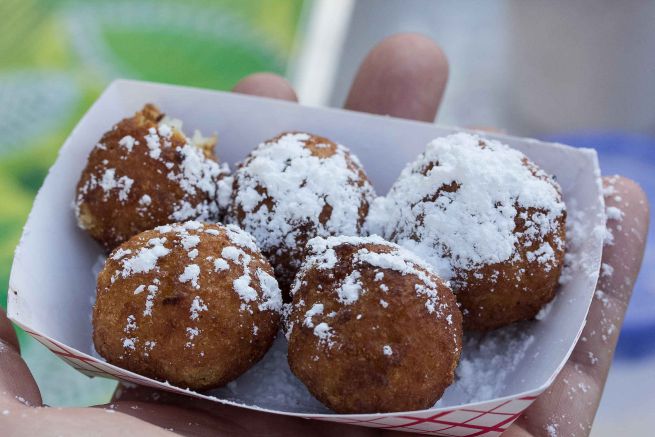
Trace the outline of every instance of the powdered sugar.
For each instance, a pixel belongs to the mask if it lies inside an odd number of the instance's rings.
[[[456,370],[457,381],[446,391],[444,400],[436,405],[441,406],[449,397],[458,398],[465,401],[464,403],[488,400],[502,395],[505,388],[511,381],[512,376],[525,357],[526,352],[534,341],[534,337],[526,334],[517,324],[485,334],[465,334],[462,354],[459,365]]]
[[[158,159],[161,154],[161,145],[159,137],[157,133],[156,129],[151,127],[148,131],[148,133],[144,138],[146,142],[147,146],[149,150],[149,156],[153,159]]]
[[[130,315],[127,317],[127,321],[124,330],[125,333],[129,333],[137,328],[135,321],[136,320],[134,315]]]
[[[577,203],[575,199],[571,199],[568,203],[569,209],[566,220],[567,237],[563,268],[559,280],[559,284],[565,284],[577,275],[581,273],[588,276],[594,275],[598,269],[593,258],[583,252],[583,248],[586,242],[595,235],[606,236],[606,226],[594,227],[590,227],[585,219],[584,211],[577,207]]]
[[[199,288],[198,281],[200,273],[200,267],[196,264],[190,264],[185,267],[184,271],[178,278],[180,282],[185,283],[191,281],[192,286],[195,288]]]
[[[127,201],[134,183],[133,179],[125,175],[117,176],[117,170],[113,168],[105,168],[100,179],[97,178],[95,174],[91,174],[79,191],[74,205],[77,216],[79,217],[79,206],[83,200],[85,195],[90,191],[97,188],[101,189],[103,193],[102,199],[106,202],[113,196],[122,204]]]
[[[246,252],[234,246],[227,246],[222,249],[221,253],[222,257],[235,263],[240,264],[246,267],[249,265],[251,259],[250,255],[246,254]]]
[[[624,215],[623,211],[618,208],[614,206],[610,206],[606,208],[606,212],[607,220],[621,221],[623,219],[623,215]]]
[[[217,182],[220,177],[228,173],[229,169],[226,164],[220,165],[211,159],[207,159],[199,148],[187,143],[183,146],[175,149],[178,154],[182,156],[182,160],[177,171],[171,170],[167,176],[169,180],[176,181],[188,196],[197,196],[200,192],[205,195],[208,201],[191,205],[185,196],[174,208],[173,219],[181,221],[196,217],[203,221],[214,216],[218,213],[218,207],[214,200],[216,196]]]
[[[522,216],[526,223],[525,237],[530,241],[559,229],[558,221],[566,209],[553,179],[529,162],[523,154],[494,140],[484,140],[474,135],[459,133],[432,141],[418,159],[406,166],[386,197],[377,199],[372,207],[367,224],[369,231],[393,239],[428,261],[442,278],[447,280],[453,277],[455,269],[468,270],[513,259],[517,254],[518,236],[515,232],[515,220],[522,209],[534,208],[542,213],[532,217]],[[559,240],[555,248],[542,247],[530,256],[543,264],[554,262],[554,252],[564,246]]]
[[[114,260],[119,260],[125,256],[130,254],[133,252],[129,249],[124,249],[120,247],[116,249],[111,257]],[[104,266],[104,257],[102,260]]]
[[[305,144],[313,138],[306,133],[289,133],[258,146],[237,170],[234,175],[235,194],[228,218],[234,222],[239,221],[245,230],[252,234],[265,253],[281,246],[294,251],[296,243],[310,225],[312,234],[323,236],[344,234],[355,235],[359,233],[361,223],[360,208],[374,199],[374,189],[353,164],[353,159],[345,147],[332,143],[328,144],[324,154],[315,153]],[[243,211],[243,217],[237,217],[239,211]]]
[[[184,249],[188,251],[198,245],[200,241],[200,237],[197,235],[192,235],[188,234],[190,235],[183,235],[181,239],[181,243]]]
[[[263,270],[258,268],[256,271],[256,275],[259,282],[262,296],[261,297],[262,302],[258,306],[260,311],[269,310],[279,312],[281,311],[283,303],[281,293],[277,281],[274,277]]]
[[[244,303],[248,303],[258,298],[257,291],[250,285],[251,279],[250,274],[244,274],[238,278],[233,281],[234,291],[239,295],[241,299]]]
[[[158,259],[170,253],[170,250],[164,246],[166,239],[164,238],[154,238],[147,241],[147,246],[140,249],[135,256],[123,258],[121,262],[122,266],[122,270],[118,273],[124,278],[125,278],[133,274],[148,273],[156,267]],[[118,251],[111,257],[114,258],[118,252]]]
[[[209,310],[207,306],[199,296],[195,296],[190,307],[190,320],[197,320],[199,317],[201,312]]]
[[[324,306],[323,304],[317,303],[312,306],[312,308],[305,313],[305,318],[303,324],[309,328],[313,328],[314,326],[312,319],[314,316],[323,314]]]
[[[177,180],[182,188],[186,191],[188,195],[194,196],[200,192],[205,194],[207,200],[194,205],[185,199],[180,200],[175,206],[170,218],[180,221],[192,218],[196,218],[200,220],[207,220],[215,217],[218,212],[218,205],[214,202],[216,190],[216,180],[223,175],[228,173],[229,170],[226,164],[220,166],[213,161],[202,157],[202,152],[191,146],[185,145],[180,151],[185,157],[181,165],[181,173],[177,174],[171,172],[169,174],[173,180]]]
[[[291,292],[292,296],[296,294],[304,282],[305,275],[313,269],[322,270],[336,267],[337,261],[336,250],[343,246],[353,246],[355,250],[351,257],[340,261],[347,264],[350,271],[334,289],[336,301],[346,306],[356,303],[362,295],[370,290],[362,282],[362,271],[373,270],[375,279],[383,280],[384,272],[375,269],[396,271],[402,275],[413,276],[416,295],[425,301],[426,310],[438,318],[445,318],[450,315],[450,306],[440,298],[436,276],[427,264],[398,245],[388,242],[377,236],[361,237],[338,236],[329,238],[316,237],[310,240],[307,245],[309,253],[296,277]],[[291,316],[291,311],[305,311],[303,320],[298,322],[312,329],[320,344],[331,345],[335,343],[334,332],[326,321],[330,318],[330,314],[320,317],[320,322],[313,319],[324,314],[324,302],[317,302],[309,309],[305,309],[305,303],[302,299],[287,306],[285,310],[285,322],[287,326],[287,338],[291,338],[296,323]],[[379,299],[380,306],[385,309],[390,305],[386,300]],[[383,284],[379,284],[383,294],[390,290]],[[359,314],[356,318],[361,319],[363,315]],[[327,258],[334,259],[327,263]],[[457,337],[452,338],[457,344]],[[326,258],[326,252],[331,254]]]
[[[138,143],[135,139],[135,138],[130,135],[127,135],[120,139],[118,144],[121,146],[126,148],[128,152],[131,152],[135,144],[139,144]]]
[[[463,355],[456,373],[457,377],[453,385],[449,387],[443,397],[434,407],[445,407],[492,399],[507,394],[505,390],[516,370],[526,358],[526,354],[535,341],[532,336],[524,334],[520,326],[515,325],[481,336],[465,336]],[[279,335],[271,349],[263,359],[242,376],[226,387],[212,391],[211,394],[226,399],[278,410],[311,413],[325,413],[330,411],[313,397],[289,369],[287,358],[287,341],[284,335]],[[331,331],[328,323],[317,330],[320,335]],[[391,354],[386,356],[384,346],[379,352],[385,356],[392,357],[394,353],[392,345],[388,345]]]
[[[316,412],[329,413],[328,409],[312,396],[302,382],[297,379],[290,370],[287,359],[287,343],[284,335],[279,334],[268,352],[263,359],[240,377],[225,387],[215,390],[209,393],[220,398],[232,400],[242,403],[278,410],[304,412]]]
[[[135,338],[124,338],[123,341],[123,348],[133,350],[135,350],[135,346],[136,340]]]
[[[613,275],[614,269],[612,266],[606,263],[602,263],[601,266],[601,277],[610,277]]]
[[[118,261],[121,268],[115,271],[112,276],[112,283],[119,277],[126,278],[132,275],[150,273],[158,268],[158,261],[163,257],[183,251],[190,262],[183,267],[182,273],[178,274],[177,279],[181,284],[188,284],[196,290],[201,290],[201,278],[205,275],[215,274],[235,268],[242,272],[232,283],[233,289],[243,303],[240,309],[252,312],[250,305],[255,304],[260,311],[269,311],[280,312],[282,305],[281,295],[276,279],[262,268],[250,266],[257,248],[252,237],[235,226],[205,225],[195,220],[183,223],[160,226],[154,229],[160,236],[148,240],[134,255],[130,249],[117,248],[111,256],[113,260]],[[203,260],[199,255],[203,236],[214,238],[223,235],[236,246],[224,246],[219,256],[207,256]],[[143,316],[151,316],[158,289],[158,279],[154,284],[140,284],[134,290],[134,294],[139,295],[148,289]],[[203,308],[202,300],[197,296],[192,307],[192,315]],[[201,263],[208,263],[210,267],[201,267]]]
[[[129,337],[130,334],[138,328],[137,324],[135,322],[136,319],[134,315],[130,315],[127,317],[127,321],[123,329],[123,331],[127,336],[122,338],[123,349],[128,349],[135,350],[135,345],[138,339],[134,337]]]
[[[227,261],[225,259],[221,258],[217,258],[213,260],[214,264],[214,269],[216,272],[221,271],[227,270],[229,269],[229,265]]]
[[[303,264],[301,270],[298,274],[291,290],[292,296],[299,289],[303,274],[311,268],[328,269],[335,267],[337,261],[335,248],[344,245],[359,247],[353,258],[353,270],[345,279],[337,290],[339,302],[348,305],[357,301],[362,290],[362,285],[360,281],[361,274],[357,269],[357,265],[366,265],[375,268],[393,270],[403,275],[414,275],[421,281],[416,286],[416,293],[426,298],[426,307],[430,313],[435,313],[441,318],[443,305],[438,298],[437,285],[431,278],[432,270],[430,266],[412,253],[397,245],[389,242],[376,235],[367,237],[335,236],[326,238],[318,237],[313,238],[307,243],[308,255]],[[369,250],[365,245],[373,245],[382,246],[383,250],[375,251]],[[384,271],[375,272],[375,281],[384,279]],[[387,293],[388,287],[384,284],[379,284],[382,291]]]
[[[225,226],[225,230],[230,241],[235,245],[242,248],[248,249],[252,251],[258,251],[258,248],[254,239],[250,234],[244,231],[244,230],[233,224],[229,224]]]
[[[313,332],[316,337],[318,337],[319,344],[325,344],[329,349],[334,345],[334,341],[332,340],[333,336],[333,332],[330,326],[326,322],[322,322],[314,327]]]
[[[348,305],[353,303],[357,301],[362,290],[362,285],[360,281],[361,273],[355,270],[345,278],[344,282],[341,285],[337,290],[339,298],[339,302]]]
[[[558,437],[558,434],[557,429],[558,425],[556,424],[549,424],[545,426],[545,430],[548,434],[548,437]]]
[[[186,330],[189,340],[192,340],[199,335],[201,331],[197,328],[187,327]],[[191,343],[187,343],[187,345],[191,346]]]
[[[104,199],[107,200],[111,191],[113,190],[117,190],[117,197],[123,204],[127,199],[134,181],[134,180],[126,176],[116,177],[116,170],[111,168],[105,170],[102,178],[98,184],[103,190],[105,193]]]
[[[152,311],[154,304],[154,300],[157,294],[158,290],[158,285],[148,285],[147,287],[148,293],[146,297],[145,303],[145,307],[143,312],[143,316],[152,316]]]

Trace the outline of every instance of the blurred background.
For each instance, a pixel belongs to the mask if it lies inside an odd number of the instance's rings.
[[[426,33],[440,44],[450,60],[450,78],[438,122],[451,125],[495,126],[512,133],[598,149],[604,174],[622,173],[638,181],[655,203],[655,2],[635,0],[534,1],[504,0],[493,2],[445,0],[257,0],[118,1],[100,0],[0,0],[0,269],[0,303],[4,308],[12,256],[33,198],[68,133],[107,84],[116,77],[131,78],[227,90],[249,72],[270,71],[284,75],[295,85],[302,103],[318,106],[341,106],[359,64],[369,49],[386,36],[403,30]],[[655,294],[655,241],[651,231],[647,251],[592,436],[647,435],[655,428]],[[108,401],[115,385],[113,381],[87,378],[66,366],[36,342],[20,332],[22,351],[42,390],[45,402],[54,406],[85,405]]]

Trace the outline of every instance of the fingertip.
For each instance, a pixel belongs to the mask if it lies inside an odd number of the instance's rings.
[[[294,89],[287,80],[278,75],[271,73],[256,73],[245,77],[241,80],[233,87],[232,92],[258,96],[297,102],[297,96]]]
[[[17,351],[19,351],[19,345],[17,336],[15,331],[11,323],[7,317],[4,309],[0,308],[0,341],[4,342],[9,345],[13,347]]]
[[[603,183],[604,187],[613,187],[613,191],[619,191],[625,196],[628,204],[633,204],[639,206],[648,213],[649,209],[649,203],[647,195],[641,186],[635,181],[629,178],[618,175],[610,176],[603,177]],[[610,201],[619,202],[622,198],[618,200],[613,196],[610,189],[608,197]]]
[[[650,214],[649,210],[650,208],[647,195],[640,185],[634,180],[621,176],[615,176],[603,177],[603,183],[605,194],[605,200],[606,208],[615,208],[610,214],[608,211],[608,226],[612,228],[620,228],[628,231],[631,237],[639,237],[641,245],[644,245],[649,226]],[[614,214],[620,214],[620,217],[615,217]],[[624,219],[628,223],[621,223]]]
[[[371,50],[362,63],[357,73],[344,107],[353,110],[381,114],[424,121],[433,121],[444,92],[449,72],[448,61],[441,47],[428,37],[417,33],[399,33],[386,38]]]
[[[633,287],[641,267],[646,244],[649,224],[649,207],[647,197],[642,188],[633,180],[620,176],[603,177],[604,193],[607,220],[606,225],[606,237],[602,260],[603,266],[599,280],[598,287],[617,304],[615,309],[605,305],[602,309],[606,314],[614,314],[619,327],[633,291]]]
[[[401,32],[392,35],[386,38],[378,44],[378,48],[382,49],[389,48],[396,51],[394,52],[401,55],[413,50],[426,56],[426,60],[431,64],[426,65],[433,71],[438,70],[447,76],[449,72],[449,66],[447,58],[442,48],[432,39],[426,35],[416,32]]]
[[[4,310],[0,307],[0,402],[9,398],[12,402],[19,401],[34,406],[38,406],[42,404],[40,392],[33,378],[29,369],[20,356],[18,339],[11,323],[6,316]]]

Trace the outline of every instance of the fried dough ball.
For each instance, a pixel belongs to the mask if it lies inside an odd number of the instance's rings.
[[[370,232],[376,232],[414,252],[430,263],[439,276],[450,282],[462,309],[465,329],[485,331],[504,326],[517,321],[532,319],[555,295],[564,258],[566,211],[559,186],[554,179],[521,153],[499,142],[463,133],[434,140],[428,145],[426,151],[404,169],[386,197],[378,199],[372,208],[367,224]]]
[[[131,371],[184,388],[202,390],[221,386],[236,378],[258,361],[270,347],[278,331],[282,301],[280,292],[269,263],[258,250],[251,236],[234,225],[206,224],[190,221],[183,224],[165,225],[136,235],[112,252],[98,278],[96,302],[93,311],[93,339],[96,350],[109,362]]]
[[[90,154],[85,168],[77,185],[75,210],[79,226],[109,251],[137,233],[165,224],[193,219],[204,221],[212,221],[218,218],[218,209],[216,201],[218,185],[228,170],[226,165],[220,166],[213,152],[216,138],[204,139],[197,132],[193,139],[188,138],[182,133],[180,121],[168,119],[153,104],[147,104],[132,117],[124,119],[103,135]]]
[[[290,368],[315,397],[337,413],[370,413],[418,410],[432,407],[454,379],[454,372],[459,360],[462,343],[462,318],[451,290],[425,263],[406,250],[379,237],[345,237],[313,238],[308,245],[310,252],[299,271],[292,288],[293,302],[285,309],[285,322],[289,342],[288,357]]]
[[[286,300],[291,283],[304,255],[306,242],[315,236],[346,235],[359,235],[375,193],[358,159],[344,147],[325,138],[305,133],[284,133],[261,144],[247,156],[234,173],[232,203],[228,215],[230,221],[237,224],[253,235],[262,251],[270,259]]]

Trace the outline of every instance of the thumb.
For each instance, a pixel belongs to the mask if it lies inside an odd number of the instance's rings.
[[[4,310],[0,308],[0,409],[5,409],[19,402],[29,405],[36,406],[42,406],[42,401],[41,394],[35,381],[30,371],[20,355],[18,341],[11,323],[6,316]]]

